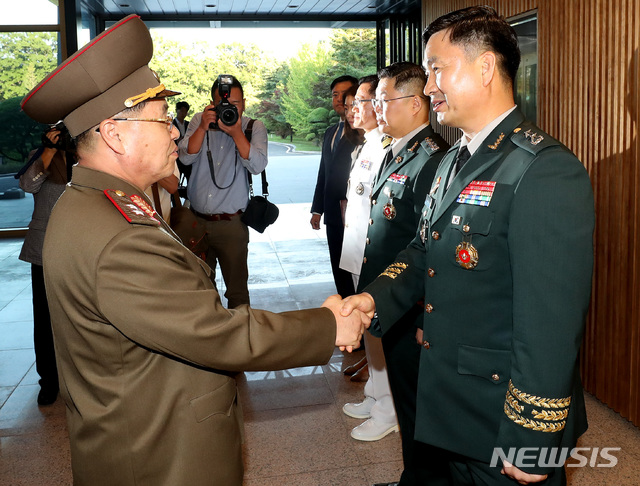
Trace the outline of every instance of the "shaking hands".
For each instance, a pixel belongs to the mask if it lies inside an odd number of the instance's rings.
[[[342,352],[346,349],[349,352],[359,347],[362,336],[370,324],[375,312],[375,304],[372,297],[368,294],[364,293],[342,299],[339,295],[333,295],[327,298],[322,305],[332,311],[336,320],[337,329],[336,334],[336,344]]]

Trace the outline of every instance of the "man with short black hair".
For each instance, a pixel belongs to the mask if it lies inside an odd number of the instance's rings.
[[[343,208],[346,204],[346,195],[347,183],[351,166],[351,155],[355,147],[347,138],[343,137],[345,118],[344,94],[353,86],[357,85],[357,79],[351,76],[342,76],[333,80],[330,87],[331,91],[333,108],[340,117],[339,123],[328,128],[324,134],[321,157],[317,179],[311,210],[312,216],[310,222],[313,229],[320,229],[320,217],[323,213],[333,275],[338,294],[344,297],[355,293],[351,273],[341,269],[339,265],[342,248],[343,235],[344,229]]]
[[[206,261],[213,270],[218,262],[227,288],[224,295],[228,300],[228,308],[250,303],[248,287],[248,255],[249,229],[240,217],[248,205],[249,197],[248,173],[255,175],[265,170],[268,160],[267,149],[268,145],[266,128],[262,122],[255,119],[249,141],[247,133],[251,119],[244,116],[245,102],[242,85],[235,77],[230,76],[231,80],[228,102],[238,110],[238,121],[230,126],[218,118],[215,108],[222,100],[219,90],[219,76],[214,82],[211,90],[213,102],[201,112],[194,115],[184,138],[179,144],[181,162],[193,168],[187,192],[192,209],[207,231],[206,240],[208,245]]]
[[[371,200],[370,213],[363,216],[367,230],[360,263],[358,289],[362,289],[375,280],[393,260],[396,254],[407,246],[415,236],[425,198],[431,186],[436,169],[449,146],[443,138],[435,132],[429,121],[430,104],[423,92],[427,79],[421,66],[409,62],[397,62],[380,70],[373,103],[381,131],[394,139],[379,166],[376,177],[366,196]],[[360,404],[346,404],[345,408],[369,409],[371,417],[352,431],[352,437],[362,440],[372,440],[400,427],[402,438],[404,469],[399,483],[403,485],[423,485],[420,469],[423,459],[414,438],[417,377],[420,349],[415,340],[416,329],[421,326],[423,310],[416,299],[415,306],[393,324],[393,331],[383,334],[374,331],[364,335],[372,385],[369,391],[365,388],[365,401]]]
[[[378,314],[377,328],[385,335],[393,331],[394,323],[420,298],[425,298],[422,328],[417,336],[421,346],[415,437],[429,448],[423,455],[433,477],[427,484],[525,484],[566,485],[565,470],[553,460],[570,451],[587,427],[583,393],[578,366],[578,355],[589,304],[593,263],[594,203],[589,176],[583,165],[565,146],[526,120],[514,104],[514,81],[520,59],[516,32],[492,7],[472,7],[447,14],[433,21],[422,34],[425,46],[424,65],[429,78],[424,90],[441,124],[462,129],[462,137],[443,159],[426,199],[416,238],[363,293],[348,299],[343,312],[354,308]]]

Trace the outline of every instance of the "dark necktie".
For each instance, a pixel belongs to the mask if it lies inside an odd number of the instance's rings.
[[[332,153],[334,153],[340,141],[342,135],[344,123],[340,122],[338,126],[338,128],[335,135],[332,147]]]
[[[464,165],[469,159],[471,155],[466,145],[464,147],[460,148],[456,157],[456,174],[458,174]]]

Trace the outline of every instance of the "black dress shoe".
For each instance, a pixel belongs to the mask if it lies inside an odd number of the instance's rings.
[[[54,389],[42,388],[38,394],[37,401],[38,405],[45,406],[53,404],[56,400],[58,395],[58,390]]]
[[[377,483],[372,486],[397,486],[400,484],[397,482],[392,482],[390,483]]]

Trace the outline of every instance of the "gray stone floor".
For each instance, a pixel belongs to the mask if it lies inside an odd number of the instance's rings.
[[[397,480],[402,467],[399,434],[393,434],[378,442],[362,443],[349,438],[349,430],[361,422],[343,415],[341,408],[345,402],[362,399],[363,383],[352,383],[342,372],[343,368],[359,359],[364,353],[344,354],[336,350],[328,365],[273,372],[245,373],[239,384],[246,423],[246,441],[244,451],[246,470],[245,486],[276,486],[286,485],[309,486],[366,486],[376,482]],[[0,240],[0,485],[23,486],[54,486],[71,484],[70,459],[63,402],[59,399],[52,407],[37,407],[36,398],[39,389],[34,364],[29,265],[16,259],[22,243],[19,239]],[[262,235],[252,231],[250,249],[250,290],[253,307],[282,311],[317,306],[335,290],[331,276],[325,234],[309,228],[309,206],[304,204],[280,205],[280,219]],[[638,466],[640,462],[640,430],[591,396],[586,395],[591,429],[580,440],[581,447],[621,447],[612,453],[618,460],[616,467],[598,467],[568,468],[570,486],[639,485]],[[222,279],[218,276],[218,287],[224,292]]]

